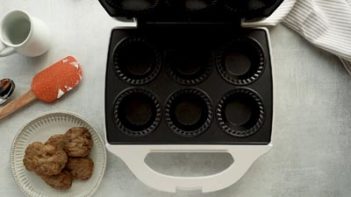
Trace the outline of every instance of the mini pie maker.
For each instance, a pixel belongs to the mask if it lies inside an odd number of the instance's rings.
[[[134,18],[137,22],[137,27],[114,28],[111,33],[107,63],[105,101],[106,133],[108,150],[120,157],[137,177],[148,186],[162,191],[173,192],[180,190],[200,190],[204,192],[210,192],[226,188],[240,179],[257,158],[268,151],[271,147],[273,93],[272,86],[272,65],[268,30],[261,27],[242,28],[242,22],[257,21],[268,16],[281,4],[282,0],[111,0],[100,0],[101,4],[110,15],[121,20],[129,20]],[[150,168],[144,161],[146,156],[152,152],[225,152],[232,155],[234,162],[228,168],[217,174],[200,177],[180,177],[161,174]]]

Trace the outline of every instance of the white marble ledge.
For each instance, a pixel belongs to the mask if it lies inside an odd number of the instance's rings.
[[[312,47],[302,39],[284,27],[278,26],[271,31],[274,60],[274,117],[273,149],[255,163],[246,175],[236,184],[222,191],[203,195],[207,197],[248,196],[270,197],[295,196],[349,196],[351,180],[351,156],[348,152],[351,148],[351,90],[351,80],[335,57]],[[110,30],[122,24],[109,17],[96,0],[13,0],[9,1],[1,0],[0,7],[0,17],[12,9],[23,9],[46,22],[54,33],[53,47],[48,54],[36,59],[29,59],[16,55],[0,59],[0,78],[8,77],[15,80],[17,86],[16,97],[27,90],[32,76],[42,68],[68,55],[75,55],[83,66],[85,78],[79,89],[54,105],[36,103],[7,120],[0,123],[0,155],[4,156],[0,161],[0,196],[23,196],[11,177],[9,157],[10,145],[16,133],[22,125],[44,112],[67,110],[77,113],[86,119],[103,134],[104,122],[104,76]],[[196,192],[183,192],[175,194],[162,193],[146,187],[132,174],[121,160],[109,154],[106,174],[96,196],[112,196],[131,197],[148,196],[152,197],[201,196]],[[184,156],[153,158],[151,162],[154,168],[176,174],[188,174],[192,171],[181,167]],[[212,172],[214,168],[220,168],[228,160],[215,155],[209,155],[207,164],[194,161],[193,168],[203,169],[203,173]]]

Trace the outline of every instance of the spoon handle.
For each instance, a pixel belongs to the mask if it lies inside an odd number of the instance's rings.
[[[36,100],[36,97],[34,93],[30,90],[29,91],[20,97],[16,99],[5,105],[5,106],[0,108],[0,120],[1,120],[15,112],[19,110],[23,107],[27,105]]]

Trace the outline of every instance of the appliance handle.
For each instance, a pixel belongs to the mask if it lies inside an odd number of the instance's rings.
[[[233,145],[229,146],[213,145],[165,145],[107,145],[107,148],[121,158],[127,165],[137,178],[149,186],[158,190],[169,192],[175,192],[178,190],[200,190],[205,193],[207,192],[211,192],[223,189],[233,184],[239,180],[251,166],[255,160],[268,151],[273,146],[269,144],[270,145]],[[152,152],[200,152],[229,153],[233,158],[234,162],[226,169],[219,173],[207,176],[197,177],[186,177],[172,176],[159,173],[148,166],[145,162],[146,156]]]

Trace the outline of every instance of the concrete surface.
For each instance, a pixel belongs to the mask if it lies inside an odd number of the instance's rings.
[[[351,188],[351,155],[349,151],[351,147],[351,78],[346,72],[337,58],[313,47],[288,29],[281,25],[271,30],[274,61],[274,113],[273,150],[258,160],[241,180],[231,187],[221,191],[203,195],[207,197],[247,196],[272,197],[316,196],[320,197],[335,196],[350,196]],[[0,190],[0,196],[23,196],[12,179],[9,158],[10,146],[15,135],[24,124],[45,112],[63,111],[71,111],[79,114],[86,119],[103,134],[104,122],[104,83],[105,67],[110,29],[121,24],[110,18],[96,0],[14,0],[8,1],[0,0],[0,17],[12,9],[23,9],[45,21],[53,32],[53,46],[49,53],[39,58],[31,59],[16,55],[0,59],[0,78],[11,77],[17,84],[16,97],[27,90],[33,75],[44,67],[67,55],[75,55],[84,66],[85,78],[79,89],[54,105],[47,105],[38,102],[10,118],[0,122]],[[131,197],[150,196],[155,197],[202,196],[197,192],[182,192],[175,194],[162,193],[149,188],[139,181],[119,158],[109,154],[106,174],[96,196],[112,196]],[[195,159],[189,155],[176,154],[174,155],[154,155],[147,158],[148,163],[160,171],[178,175],[207,174],[223,169],[231,159],[224,155],[197,155]],[[179,164],[186,164],[182,168]]]

